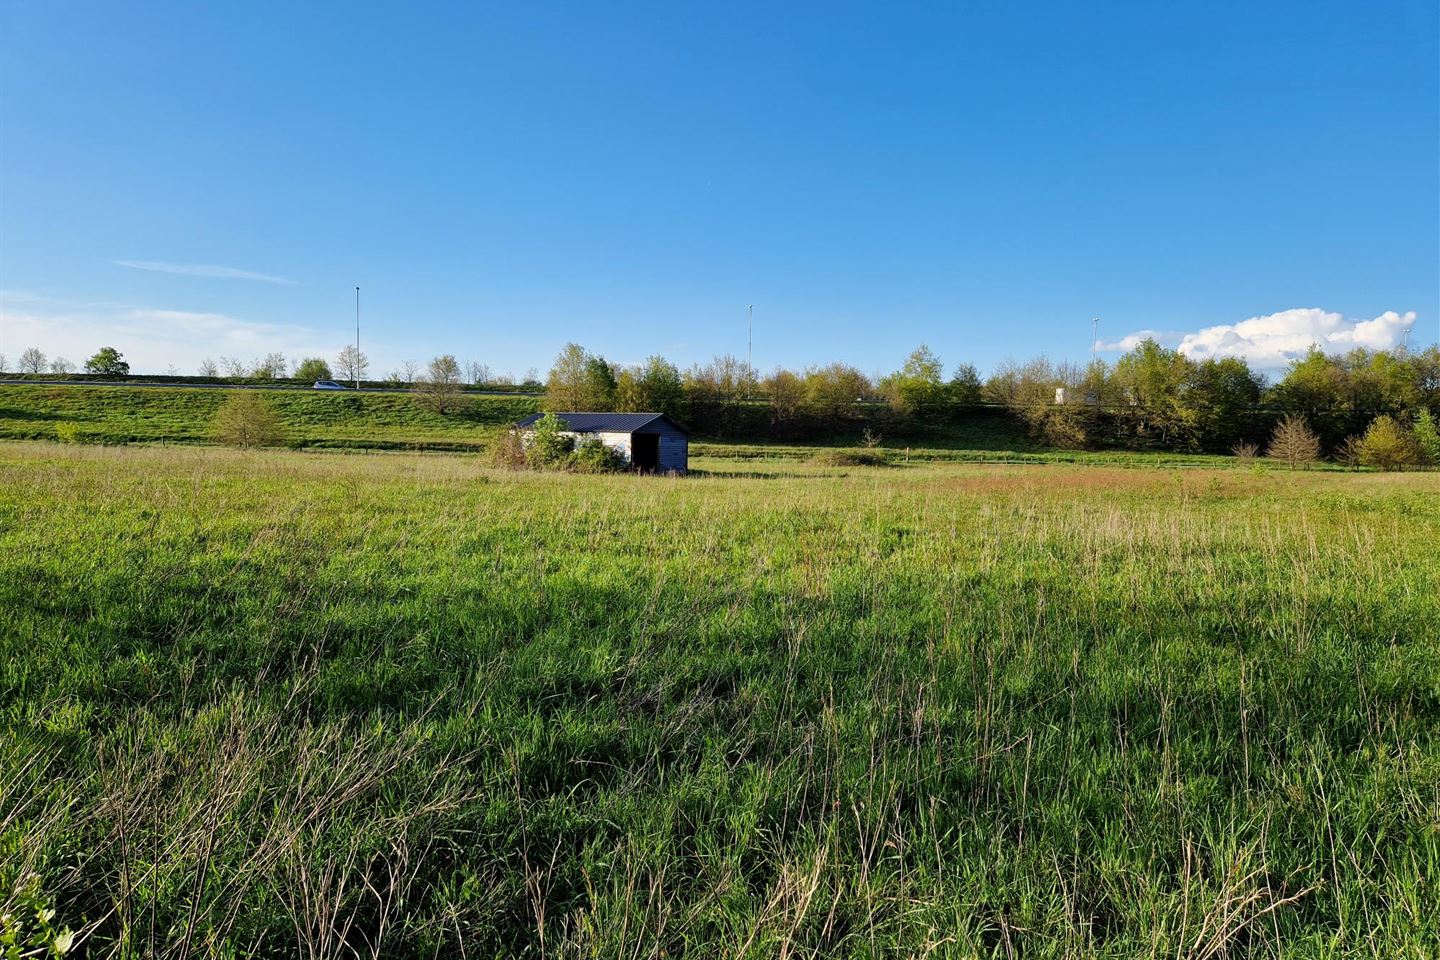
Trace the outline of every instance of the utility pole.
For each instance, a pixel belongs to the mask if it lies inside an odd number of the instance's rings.
[[[1098,345],[1098,327],[1099,317],[1092,317],[1092,367],[1096,360],[1096,353]]]
[[[360,372],[359,368],[360,348],[360,288],[357,284],[355,288],[356,300],[356,338],[355,343],[356,349],[355,388],[360,389]]]
[[[1403,335],[1401,351],[1402,355],[1408,353],[1408,337],[1411,331],[1410,327],[1403,328]]]

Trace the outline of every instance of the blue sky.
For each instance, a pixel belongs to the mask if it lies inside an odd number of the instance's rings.
[[[869,371],[893,369],[918,342],[986,370],[1004,357],[1086,358],[1093,315],[1108,346],[1146,329],[1196,352],[1241,352],[1274,366],[1301,340],[1386,345],[1412,326],[1411,345],[1440,337],[1440,21],[1433,1],[1376,3],[972,4],[401,4],[129,3],[0,0],[0,351],[12,360],[29,345],[79,361],[103,341],[121,348],[141,370],[192,369],[202,356],[333,353],[352,336],[354,285],[363,287],[363,340],[377,373],[445,351],[521,375],[572,339],[623,363],[660,351],[682,365],[745,349],[745,305],[755,303],[755,364],[762,369],[842,359]]]

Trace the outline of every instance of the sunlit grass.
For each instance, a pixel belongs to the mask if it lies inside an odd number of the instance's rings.
[[[0,820],[3,882],[33,869],[44,896],[95,952],[288,955],[489,956],[1428,956],[1440,938],[1440,475],[950,465],[849,469],[697,459],[702,476],[680,479],[504,473],[460,456],[0,445]]]

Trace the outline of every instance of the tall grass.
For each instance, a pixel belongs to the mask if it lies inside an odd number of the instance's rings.
[[[0,449],[0,896],[40,898],[94,956],[567,956],[1424,957],[1440,942],[1440,558],[1440,476],[941,466],[893,470],[794,468],[684,479],[508,474],[449,457],[10,445]]]

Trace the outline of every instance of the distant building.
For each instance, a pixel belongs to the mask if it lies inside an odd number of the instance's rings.
[[[689,431],[663,413],[559,412],[555,414],[567,427],[567,433],[579,439],[596,437],[618,453],[635,469],[648,472],[683,473],[688,470],[688,443]],[[522,432],[530,430],[543,415],[536,413],[517,422],[516,428]]]

